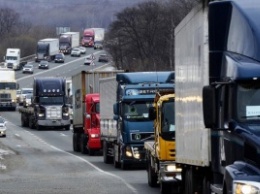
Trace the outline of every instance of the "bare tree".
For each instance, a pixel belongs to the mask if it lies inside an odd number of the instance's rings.
[[[2,37],[6,37],[6,35],[13,32],[13,30],[17,24],[19,20],[19,14],[13,10],[9,8],[0,8],[0,36]]]

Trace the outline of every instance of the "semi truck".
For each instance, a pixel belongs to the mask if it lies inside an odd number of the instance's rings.
[[[87,47],[92,47],[94,46],[95,32],[93,28],[88,28],[83,31],[83,36],[81,41],[81,45]]]
[[[55,56],[55,55],[59,53],[59,39],[55,38],[48,38],[40,40],[37,42],[36,53],[35,62],[38,62],[42,60],[50,61],[54,60]]]
[[[60,52],[66,54],[70,54],[72,49],[79,46],[80,42],[79,32],[64,32],[66,33],[61,33],[59,37],[59,48]]]
[[[34,129],[41,130],[45,128],[58,128],[67,130],[71,129],[70,128],[69,108],[66,102],[65,79],[61,77],[35,77],[33,81],[33,94],[32,101],[30,106],[18,108],[21,115],[21,127],[27,127]]]
[[[76,153],[80,151],[83,154],[95,155],[94,154],[102,149],[102,146],[100,138],[100,127],[99,104],[99,79],[112,76],[119,72],[122,72],[122,70],[115,70],[107,71],[103,69],[98,70],[90,71],[83,71],[77,74],[72,76],[72,82],[73,88],[72,92],[73,98],[72,97],[73,107],[73,149]]]
[[[154,134],[153,125],[153,121],[148,116],[148,110],[152,105],[156,92],[165,90],[174,89],[174,72],[129,72],[125,73],[118,73],[115,78],[108,81],[112,83],[104,83],[100,82],[100,97],[101,137],[103,144],[103,161],[106,163],[113,163],[115,168],[128,169],[133,165],[143,167],[145,166],[146,162],[144,146],[144,141],[151,138]]]
[[[18,48],[7,48],[6,53],[6,55],[4,57],[4,67],[9,68],[15,70],[19,70],[28,62],[26,61],[21,59],[21,50]]]
[[[224,0],[222,1],[203,1],[186,16],[175,29],[175,92],[176,96],[175,107],[176,165],[182,169],[182,177],[183,193],[188,194],[200,193],[205,194],[211,193],[234,194],[251,194],[260,192],[260,122],[259,118],[260,108],[260,30],[259,26],[260,8],[260,1],[256,0],[245,1],[241,0]]]
[[[16,92],[18,88],[18,85],[15,77],[15,73],[14,70],[7,68],[0,68],[0,108],[1,110],[8,109],[15,111],[16,109],[17,102],[16,97]]]
[[[175,121],[174,117],[175,113],[175,108],[174,104],[175,94],[171,91],[158,92],[155,97],[153,105],[149,110],[149,118],[154,120],[154,134],[153,138],[144,142],[144,146],[146,153],[146,158],[147,164],[146,166],[148,182],[149,186],[153,187],[160,186],[160,190],[161,194],[168,194],[179,193],[181,188],[180,186],[181,180],[181,168],[177,168],[175,161]]]

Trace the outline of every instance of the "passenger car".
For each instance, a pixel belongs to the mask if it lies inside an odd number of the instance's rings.
[[[33,88],[21,88],[21,94],[19,98],[19,105],[22,105],[23,103],[23,99],[25,98],[26,94],[32,94],[33,92]]]
[[[29,73],[33,74],[34,70],[34,68],[32,64],[26,64],[23,68],[22,73]]]
[[[7,129],[6,125],[7,121],[6,123],[5,119],[0,116],[0,136],[2,137],[6,137],[6,129]]]
[[[110,56],[107,54],[100,54],[98,61],[99,62],[109,62],[110,60]]]
[[[57,54],[55,56],[55,60],[54,58],[55,63],[64,63],[65,59],[65,55],[62,53]]]
[[[81,52],[81,54],[86,54],[86,48],[82,46],[79,47],[79,48]]]
[[[31,104],[31,99],[33,95],[32,93],[28,93],[30,94],[26,94],[23,100],[23,106],[26,107],[30,106]]]
[[[78,48],[73,48],[71,52],[71,56],[75,56],[80,57],[81,55],[81,50]]]
[[[49,62],[47,61],[42,60],[42,62],[41,60],[38,66],[39,69],[49,69]]]
[[[89,56],[87,56],[84,61],[84,65],[94,65],[94,61],[93,57]]]
[[[103,49],[103,45],[102,41],[96,41],[94,44],[94,49]]]

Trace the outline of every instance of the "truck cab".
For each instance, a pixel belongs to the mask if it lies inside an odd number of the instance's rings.
[[[6,56],[4,57],[5,63],[5,67],[15,70],[17,70],[21,69],[21,52],[19,48],[8,48],[6,52]]]

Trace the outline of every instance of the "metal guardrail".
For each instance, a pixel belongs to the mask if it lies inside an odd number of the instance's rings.
[[[21,62],[25,61],[29,62],[34,61],[36,55],[34,54],[32,55],[21,58]],[[4,67],[4,62],[0,62],[0,67]]]

